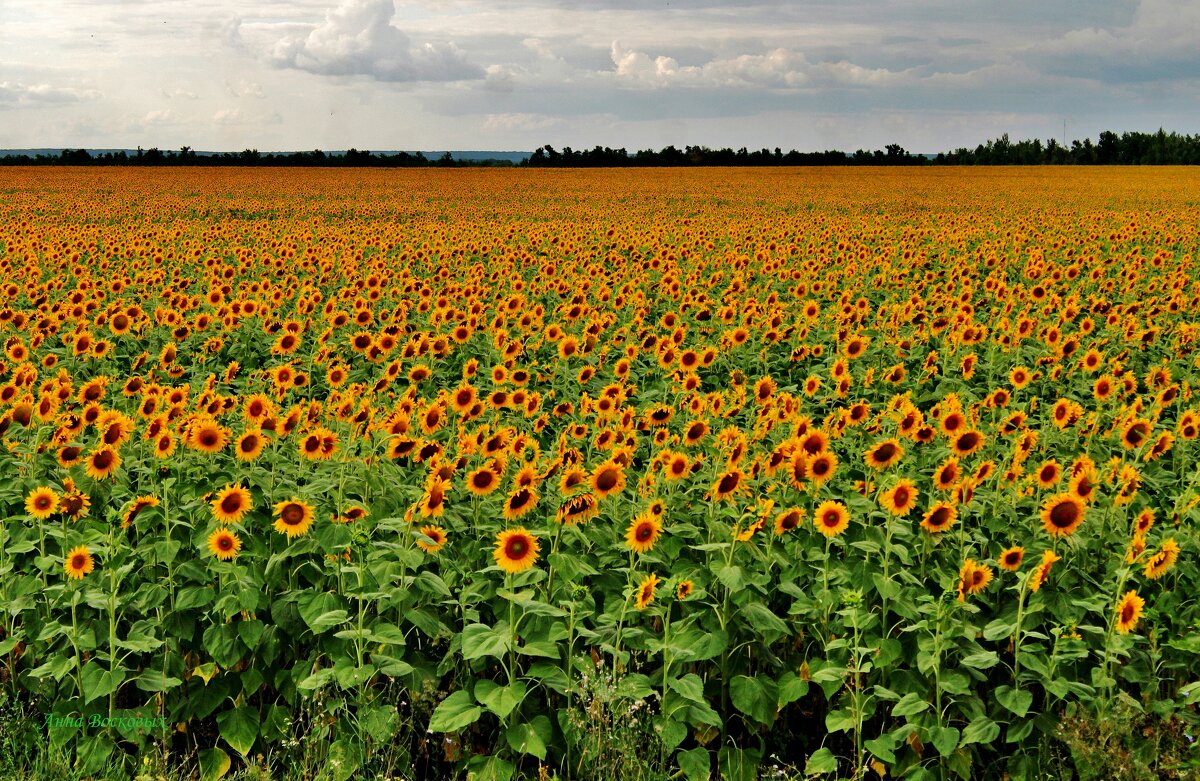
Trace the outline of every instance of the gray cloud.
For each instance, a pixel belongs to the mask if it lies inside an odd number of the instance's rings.
[[[68,104],[93,99],[101,94],[96,90],[54,86],[45,83],[35,84],[27,84],[6,81],[0,83],[0,104],[17,105],[25,105]]]
[[[279,41],[270,52],[270,61],[279,66],[298,69],[324,75],[362,75],[386,82],[453,81],[483,78],[485,74],[482,68],[467,61],[465,54],[452,43],[413,45],[405,34],[391,23],[395,10],[392,0],[345,0],[340,6],[328,13],[322,23],[314,27],[304,37],[288,37]]]

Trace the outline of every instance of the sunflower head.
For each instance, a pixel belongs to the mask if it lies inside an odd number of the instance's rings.
[[[537,538],[523,527],[501,531],[497,536],[493,556],[498,566],[506,572],[514,574],[531,568],[537,560],[540,547]]]
[[[1044,530],[1053,537],[1068,536],[1076,531],[1084,519],[1085,507],[1081,501],[1070,493],[1061,493],[1048,498],[1043,505],[1040,515]]]
[[[79,580],[94,570],[94,561],[87,546],[77,546],[69,551],[64,558],[64,568],[67,576],[72,579]]]
[[[639,585],[637,590],[636,607],[639,610],[643,610],[654,600],[656,587],[659,582],[657,575],[651,572]]]
[[[223,561],[228,561],[236,558],[242,546],[242,542],[236,533],[223,526],[218,528],[209,535],[207,542],[207,546],[212,555]]]
[[[633,551],[639,553],[645,553],[651,550],[657,542],[661,534],[662,525],[658,517],[650,512],[643,512],[634,518],[627,529],[626,538],[626,544]]]
[[[295,497],[279,503],[273,506],[276,517],[274,528],[280,533],[285,534],[289,539],[307,534],[313,522],[314,514],[313,507]]]
[[[824,502],[816,508],[814,516],[814,525],[821,534],[831,539],[843,533],[849,527],[849,511],[842,503],[830,500]]]
[[[41,486],[36,488],[27,495],[25,502],[25,510],[33,517],[40,520],[47,519],[57,512],[60,500],[59,496],[52,488]]]

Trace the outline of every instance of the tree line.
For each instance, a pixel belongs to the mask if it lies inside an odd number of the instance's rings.
[[[1103,131],[1096,139],[1073,140],[1069,146],[1052,139],[1009,140],[1008,133],[970,149],[965,147],[931,156],[913,154],[896,143],[879,150],[801,152],[763,149],[757,150],[669,145],[657,151],[648,149],[630,152],[623,148],[597,147],[577,150],[567,147],[557,150],[548,144],[540,147],[518,165],[532,167],[667,167],[700,166],[1009,165],[1200,165],[1200,136],[1160,130],[1156,133]],[[276,166],[323,167],[465,167],[513,165],[509,160],[457,160],[448,152],[433,160],[420,152],[376,153],[352,148],[341,153],[311,152],[261,153],[252,148],[236,153],[199,154],[186,145],[179,150],[137,149],[133,155],[123,151],[92,154],[83,149],[65,149],[58,154],[16,155],[0,158],[0,164],[15,165]]]

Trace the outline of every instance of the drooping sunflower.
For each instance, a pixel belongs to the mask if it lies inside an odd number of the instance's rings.
[[[643,610],[654,600],[656,587],[659,582],[657,575],[651,572],[639,585],[637,593],[636,606],[637,610]]]
[[[843,533],[849,527],[849,511],[842,503],[832,500],[824,502],[816,508],[814,515],[814,524],[819,532],[829,538],[833,538]]]
[[[556,522],[566,525],[581,524],[595,517],[599,511],[598,502],[592,494],[585,493],[576,495],[569,498],[559,507],[555,518]]]
[[[884,440],[871,446],[863,455],[866,460],[866,465],[872,469],[885,470],[904,456],[904,447],[900,447],[900,439],[884,439]]]
[[[915,505],[918,495],[918,491],[914,483],[908,479],[902,479],[881,495],[880,502],[887,511],[893,515],[901,517],[908,514]]]
[[[1162,543],[1157,551],[1148,559],[1143,573],[1148,579],[1155,580],[1161,577],[1173,567],[1177,560],[1180,553],[1180,547],[1173,538],[1169,538]]]
[[[34,489],[28,494],[25,500],[25,508],[27,513],[38,520],[45,520],[52,516],[58,509],[60,497],[54,490],[46,486],[42,486]]]
[[[721,473],[712,486],[711,495],[714,500],[726,500],[739,492],[743,487],[744,474],[738,467],[734,466]]]
[[[436,553],[444,546],[448,538],[446,530],[439,526],[433,525],[427,525],[420,528],[420,534],[429,540],[418,537],[416,541],[416,546],[426,553]]]
[[[234,486],[227,485],[220,490],[210,504],[211,509],[216,520],[224,524],[231,524],[238,523],[252,507],[252,498],[250,492],[240,485]]]
[[[1029,583],[1029,588],[1031,592],[1037,592],[1046,581],[1048,577],[1053,564],[1062,559],[1056,553],[1051,550],[1047,550],[1043,552],[1042,559],[1034,573],[1030,578]]]
[[[439,517],[444,514],[446,497],[450,487],[450,481],[436,478],[429,481],[423,495],[418,503],[418,510],[421,516],[426,518],[433,517]]]
[[[511,574],[515,574],[531,568],[537,560],[540,547],[537,538],[523,527],[519,527],[498,532],[496,540],[493,556],[498,566],[503,570]]]
[[[927,511],[920,525],[930,534],[946,532],[957,520],[957,511],[954,505],[947,502],[938,502]]]
[[[1130,590],[1116,603],[1114,620],[1116,631],[1121,634],[1126,634],[1135,629],[1146,602],[1134,590]]]
[[[97,448],[86,457],[86,472],[88,476],[96,480],[105,479],[112,476],[120,465],[122,460],[118,452],[108,445]]]
[[[503,518],[510,520],[518,518],[531,511],[537,504],[540,497],[531,487],[518,487],[506,497],[503,512]]]
[[[144,495],[136,498],[129,506],[123,514],[121,527],[124,529],[129,528],[140,513],[146,509],[159,506],[160,500],[156,497],[152,495]]]
[[[646,553],[652,549],[661,535],[662,525],[657,516],[644,511],[632,520],[627,530],[625,537],[627,546],[636,553]]]
[[[1010,572],[1015,571],[1020,567],[1026,550],[1020,546],[1012,546],[1003,551],[998,558],[998,566],[1002,569]]]
[[[693,581],[689,579],[679,581],[677,585],[676,590],[676,596],[678,600],[685,600],[691,595],[694,590],[694,585]]]
[[[218,528],[209,535],[207,542],[208,549],[218,560],[227,561],[235,559],[243,545],[237,534],[226,527],[222,526]]]
[[[286,535],[289,539],[306,534],[312,525],[314,516],[314,508],[294,496],[292,499],[280,502],[274,505],[274,511],[276,515],[274,527],[277,531]]]
[[[985,564],[977,564],[973,559],[966,559],[960,569],[958,589],[958,601],[963,602],[966,596],[978,593],[986,588],[993,578],[993,573],[991,567]]]
[[[71,478],[65,478],[64,483],[64,494],[60,497],[59,510],[73,521],[77,520],[88,515],[90,511],[90,496],[79,491],[74,482]]]
[[[64,558],[64,567],[66,575],[72,579],[79,580],[94,570],[94,561],[87,546],[80,545],[70,550]]]
[[[1062,493],[1049,497],[1043,504],[1040,515],[1043,527],[1050,536],[1068,536],[1076,531],[1084,519],[1085,511],[1085,506],[1080,500],[1070,493]]]

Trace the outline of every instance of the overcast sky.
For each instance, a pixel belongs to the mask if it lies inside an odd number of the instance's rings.
[[[878,148],[894,141],[915,152],[936,152],[999,136],[1063,138],[1095,137],[1102,129],[1200,132],[1200,0],[834,0],[748,3],[633,0],[240,0],[0,0],[0,147],[151,147],[211,150],[456,149],[530,150],[538,146],[657,148],[669,144],[812,150]]]

